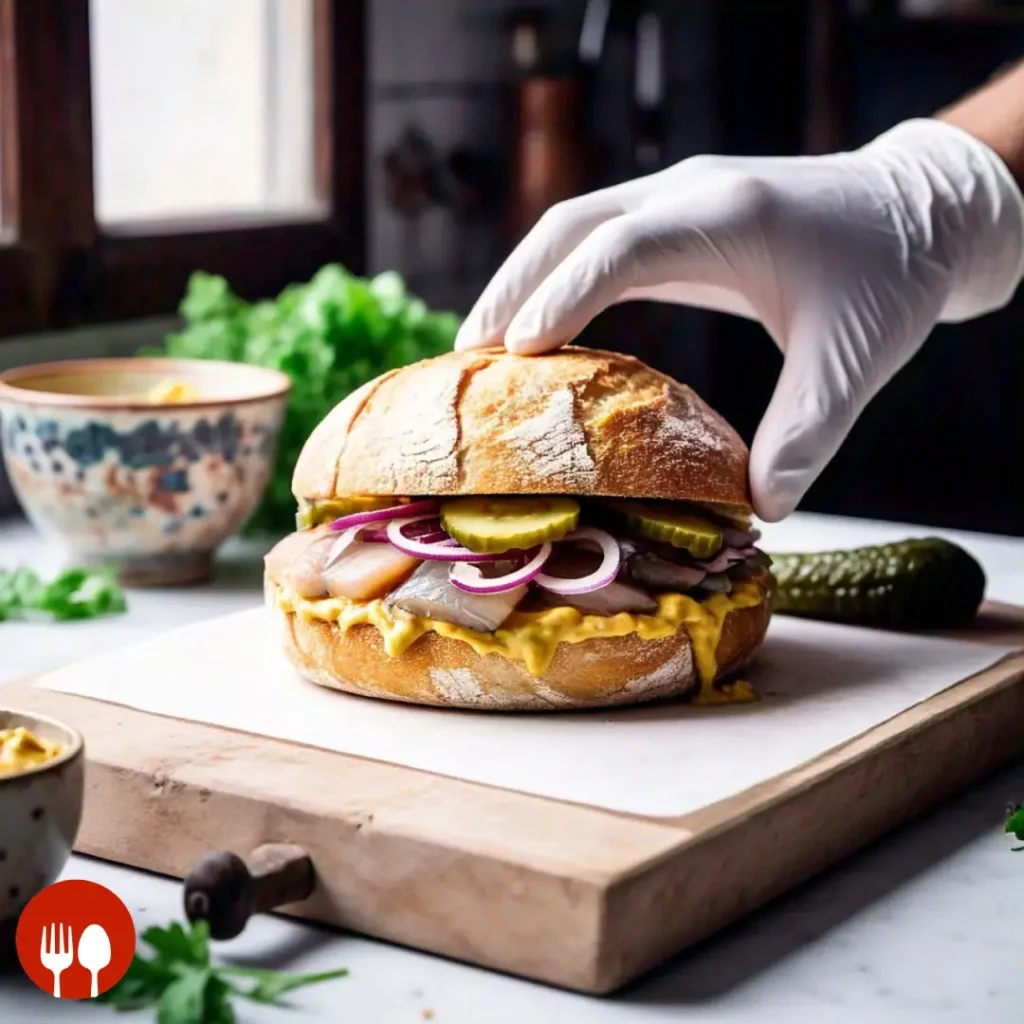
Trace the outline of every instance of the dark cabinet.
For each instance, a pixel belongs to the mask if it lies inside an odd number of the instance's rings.
[[[894,6],[817,1],[772,3],[732,0],[718,5],[708,44],[716,50],[705,96],[714,109],[713,130],[704,148],[735,154],[787,154],[857,146],[904,118],[929,115],[983,82],[1003,64],[1024,54],[1024,23],[1007,14],[967,20],[900,18]],[[1006,310],[965,324],[938,327],[919,355],[876,398],[801,507],[807,510],[1024,535],[1024,289]],[[690,381],[750,441],[772,391],[782,359],[760,326],[715,314],[633,307],[617,311],[595,326],[594,336],[633,350],[679,378]]]

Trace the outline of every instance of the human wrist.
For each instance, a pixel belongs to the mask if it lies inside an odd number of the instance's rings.
[[[1019,186],[1024,187],[1024,111],[1021,99],[1024,95],[1024,63],[1020,63],[1004,74],[999,75],[976,91],[935,115],[936,119],[961,129],[988,146],[1005,164]]]
[[[904,218],[910,248],[927,253],[929,268],[940,267],[948,276],[947,289],[939,319],[949,322],[963,321],[1003,307],[1010,299],[1024,275],[1024,201],[1019,184],[1007,164],[987,143],[953,122],[930,118],[907,120],[884,133],[860,151],[885,175]]]

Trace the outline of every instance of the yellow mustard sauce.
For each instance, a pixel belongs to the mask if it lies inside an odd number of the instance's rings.
[[[63,749],[59,744],[51,743],[33,734],[25,726],[0,731],[0,776],[27,771],[58,757]]]
[[[146,394],[146,400],[154,403],[171,404],[197,400],[201,397],[201,393],[195,388],[185,382],[175,381],[166,381],[152,387]]]
[[[745,683],[717,689],[711,687],[717,668],[715,654],[725,617],[733,610],[760,605],[763,596],[756,585],[742,582],[729,594],[715,594],[702,603],[680,594],[662,594],[658,599],[658,611],[650,615],[624,612],[609,616],[587,614],[566,606],[537,612],[514,612],[501,628],[492,633],[478,632],[444,622],[390,611],[381,600],[355,601],[339,598],[307,600],[278,588],[277,597],[279,607],[308,621],[317,619],[335,622],[343,631],[360,624],[372,624],[380,631],[388,656],[399,657],[421,636],[430,631],[468,643],[479,655],[496,654],[523,662],[530,674],[540,676],[548,669],[560,643],[575,643],[598,637],[620,637],[635,633],[644,639],[668,638],[684,625],[689,633],[702,690],[695,702],[709,704],[756,700],[753,690]]]
[[[714,706],[730,704],[755,702],[759,699],[756,692],[747,680],[736,680],[735,681],[714,686],[703,685],[701,690],[692,698],[691,703],[702,706]]]

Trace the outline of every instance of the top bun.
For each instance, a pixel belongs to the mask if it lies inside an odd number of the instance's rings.
[[[737,432],[690,389],[629,356],[571,346],[543,356],[517,356],[499,348],[451,353],[384,373],[348,396],[316,428],[299,454],[291,486],[297,499],[313,500],[351,495],[558,494],[660,499],[729,505],[747,515],[751,510],[747,478],[748,450]]]

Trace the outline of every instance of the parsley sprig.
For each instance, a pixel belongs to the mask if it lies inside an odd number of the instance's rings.
[[[211,964],[208,924],[200,921],[187,928],[175,921],[166,928],[150,927],[140,937],[154,952],[150,957],[137,952],[125,976],[98,999],[126,1012],[155,1007],[157,1024],[235,1024],[235,1015],[231,1000],[235,996],[257,1003],[281,1005],[280,998],[288,992],[312,984],[345,976],[345,969],[309,974],[287,974],[266,970]]]
[[[32,569],[23,567],[13,570],[0,569],[0,620],[41,620],[62,621],[89,619],[126,610],[126,598],[112,571],[107,569],[71,568],[64,570],[53,580],[46,582]]]
[[[1024,842],[1024,807],[1019,804],[1012,804],[1008,807],[1005,825],[1005,832],[1013,836],[1018,840]],[[1024,845],[1010,848],[1015,852],[1019,852],[1024,851]]]

